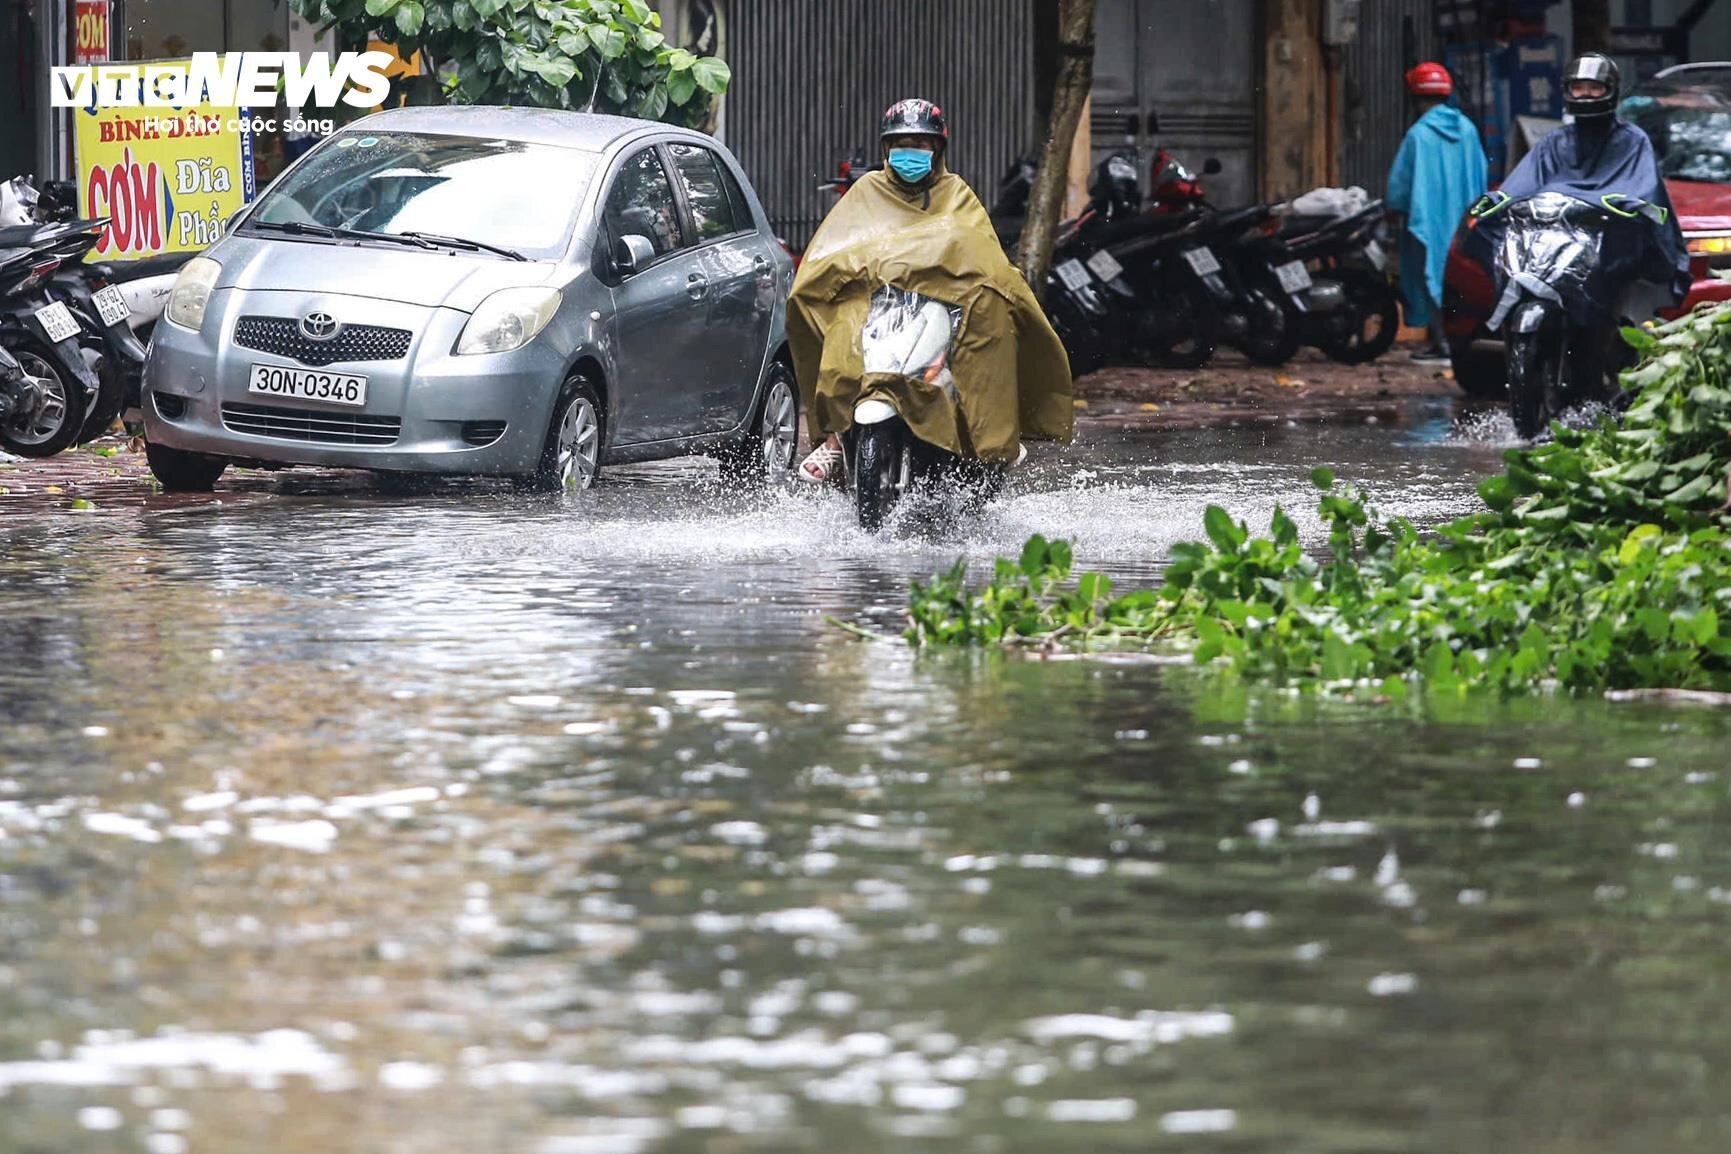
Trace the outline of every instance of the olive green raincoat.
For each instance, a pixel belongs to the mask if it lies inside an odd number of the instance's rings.
[[[809,244],[793,286],[786,327],[813,440],[848,430],[856,402],[875,393],[890,400],[918,438],[959,455],[1000,464],[1014,461],[1021,436],[1069,441],[1073,428],[1072,384],[1066,354],[1027,284],[1005,254],[981,203],[961,178],[946,172],[927,190],[908,190],[883,171],[872,172],[852,187],[828,215]],[[873,293],[888,284],[962,309],[962,318],[949,362],[958,401],[937,384],[889,373],[865,373],[861,334]]]

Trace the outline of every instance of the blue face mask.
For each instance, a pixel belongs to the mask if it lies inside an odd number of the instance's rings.
[[[907,183],[916,184],[924,180],[932,172],[934,161],[934,153],[925,150],[914,148],[894,148],[889,151],[888,161],[891,168],[900,179]]]

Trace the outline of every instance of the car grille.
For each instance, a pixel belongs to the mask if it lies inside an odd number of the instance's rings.
[[[221,408],[223,423],[230,431],[287,440],[342,445],[387,445],[395,443],[402,429],[399,417],[281,408],[246,404],[224,403]]]
[[[410,330],[368,325],[346,325],[330,340],[313,340],[302,334],[297,319],[265,316],[243,316],[236,322],[233,340],[238,346],[296,360],[306,365],[321,366],[342,362],[397,360],[407,355],[412,335]]]

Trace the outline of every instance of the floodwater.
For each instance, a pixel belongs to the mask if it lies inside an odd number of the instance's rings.
[[[698,462],[624,470],[574,504],[475,485],[406,492],[286,479],[266,493],[0,524],[0,1150],[59,1154],[523,1151],[529,1154],[792,1151],[1641,1152],[1731,1149],[1731,1017],[1727,722],[1715,713],[1556,700],[1355,707],[1235,689],[1176,666],[933,653],[849,639],[826,616],[893,632],[910,582],[966,555],[982,566],[1035,530],[1074,538],[1080,564],[1143,582],[1214,501],[1262,524],[1276,501],[1309,510],[1308,470],[1329,463],[1392,510],[1430,524],[1464,509],[1501,447],[1434,409],[1401,424],[1101,436],[1040,460],[982,517],[892,542],[860,537],[836,497],[739,498],[707,488]]]

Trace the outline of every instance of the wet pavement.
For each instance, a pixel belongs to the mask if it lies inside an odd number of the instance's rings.
[[[1470,506],[1474,481],[1498,465],[1498,426],[1465,436],[1443,404],[1372,424],[1086,435],[1068,454],[1045,453],[986,514],[925,536],[865,539],[835,496],[725,494],[699,461],[624,470],[575,503],[471,484],[392,492],[346,476],[269,479],[248,491],[58,516],[0,514],[0,1152],[288,1152],[1102,1151],[1719,1151],[1731,1144],[1723,941],[1731,910],[1724,716],[1561,699],[1351,707],[1229,686],[1176,666],[912,652],[848,639],[826,617],[894,630],[909,582],[966,555],[982,565],[1035,530],[1074,537],[1080,563],[1145,582],[1172,541],[1195,537],[1208,502],[1263,521],[1277,499],[1309,511],[1308,470],[1325,463],[1372,489],[1383,507],[1431,524]]]

